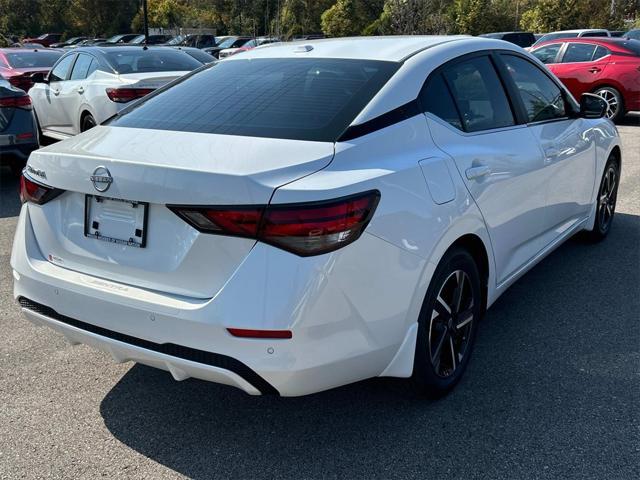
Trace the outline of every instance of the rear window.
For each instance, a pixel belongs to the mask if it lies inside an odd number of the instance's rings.
[[[540,43],[552,40],[564,38],[574,38],[578,36],[578,33],[572,32],[574,33],[552,33],[543,35],[540,39],[537,40],[536,44],[540,44]]]
[[[201,66],[201,63],[196,60],[185,52],[171,49],[164,50],[156,50],[155,47],[150,49],[123,50],[119,49],[107,52],[105,55],[108,61],[119,74],[170,71],[191,71]]]
[[[398,63],[392,62],[339,59],[295,59],[257,59],[224,61],[191,76],[157,95],[153,95],[121,113],[109,123],[114,126],[209,133],[317,141],[335,141],[399,67]]]
[[[24,52],[11,52],[5,54],[11,67],[16,68],[36,68],[51,67],[63,53],[50,51],[40,51],[36,52],[32,51],[26,51]]]
[[[634,40],[630,39],[630,40],[622,42],[616,44],[627,50],[633,53],[637,56],[640,56],[640,40]]]

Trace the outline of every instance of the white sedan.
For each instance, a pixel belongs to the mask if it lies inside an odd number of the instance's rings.
[[[119,112],[132,101],[140,98],[171,81],[201,66],[201,63],[185,52],[166,47],[148,47],[119,46],[115,47],[83,47],[75,49],[60,58],[46,77],[41,75],[29,92],[37,120],[42,134],[57,139],[64,139],[89,129]]]
[[[63,333],[72,343],[86,343],[109,352],[117,362],[136,361],[169,371],[176,380],[192,377],[233,385],[251,394],[305,395],[374,376],[411,377],[413,387],[428,395],[443,395],[456,385],[468,364],[484,311],[515,281],[568,238],[581,230],[594,241],[606,238],[613,221],[622,154],[616,127],[602,116],[606,105],[599,97],[587,93],[578,104],[541,62],[511,43],[478,37],[412,37],[319,40],[255,49],[203,69],[146,98],[108,122],[67,141],[40,149],[31,155],[21,182],[22,207],[11,258],[15,295],[28,319]]]

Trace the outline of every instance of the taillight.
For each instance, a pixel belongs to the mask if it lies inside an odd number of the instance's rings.
[[[0,98],[0,107],[13,108],[18,108],[30,110],[32,107],[32,103],[30,97],[27,95],[21,95],[23,96],[6,97]]]
[[[141,98],[156,90],[151,88],[107,88],[106,91],[108,98],[113,101],[119,103],[126,103],[133,100]]]
[[[14,75],[8,78],[9,83],[14,86],[23,90],[26,92],[33,86],[33,82],[30,77],[24,74]]]
[[[252,238],[302,256],[316,255],[336,250],[358,239],[370,221],[380,198],[379,191],[371,191],[333,200],[305,203],[242,207],[209,207],[167,206],[175,213],[201,232]]]
[[[61,194],[64,190],[57,189],[35,182],[23,174],[20,179],[20,198],[22,203],[30,202],[41,205],[47,202]]]

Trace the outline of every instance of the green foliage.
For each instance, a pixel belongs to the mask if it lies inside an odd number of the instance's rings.
[[[379,18],[384,5],[384,0],[337,0],[334,5],[324,12],[321,17],[322,31],[329,36],[345,36],[360,35],[371,24]]]
[[[174,28],[178,27],[215,29],[218,35],[233,34],[266,35],[277,34],[288,37],[322,31],[329,36],[415,34],[474,34],[521,29],[529,31],[542,32],[562,29],[595,27],[615,29],[628,29],[634,24],[640,28],[640,0],[614,0],[612,10],[612,0],[148,0],[149,27]],[[68,36],[81,34],[106,36],[131,31],[142,32],[141,0],[0,0],[0,33],[19,36],[34,35],[46,32],[61,32]]]

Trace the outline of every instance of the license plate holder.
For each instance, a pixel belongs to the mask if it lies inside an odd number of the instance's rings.
[[[147,239],[148,203],[97,196],[88,194],[85,198],[85,212],[84,233],[85,237],[122,245],[138,248],[145,248]]]

